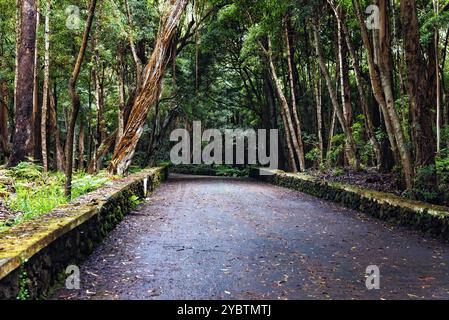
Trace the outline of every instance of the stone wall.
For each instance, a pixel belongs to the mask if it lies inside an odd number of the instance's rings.
[[[92,253],[94,248],[134,207],[138,198],[142,199],[158,186],[162,180],[166,179],[168,174],[167,168],[152,168],[116,181],[103,188],[77,199],[69,205],[60,207],[45,215],[33,220],[28,221],[6,231],[0,233],[0,299],[34,299],[45,298],[52,288],[66,277],[65,270],[70,265],[77,265]]]
[[[412,227],[433,235],[449,240],[449,208],[406,199],[387,193],[364,189],[345,184],[325,181],[305,174],[293,174],[280,171],[272,171],[265,169],[252,169],[250,172],[250,177],[263,181],[296,190],[330,201],[336,202],[348,208],[356,210],[370,215],[377,218]],[[263,172],[269,175],[260,174]]]

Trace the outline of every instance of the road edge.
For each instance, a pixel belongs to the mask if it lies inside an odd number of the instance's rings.
[[[60,282],[66,277],[65,270],[70,265],[76,265],[83,261],[117,224],[135,207],[137,200],[145,198],[164,180],[168,178],[168,167],[158,167],[146,169],[140,172],[115,181],[109,186],[104,187],[86,195],[65,206],[59,207],[38,219],[25,222],[4,232],[0,233],[0,300],[25,299],[37,299],[45,297],[53,286]]]
[[[444,239],[449,241],[449,208],[406,199],[392,194],[368,189],[364,189],[346,184],[326,181],[303,173],[288,173],[278,170],[271,170],[263,168],[251,168],[249,175],[251,178],[306,193],[328,201],[336,202],[347,208],[353,209],[377,218],[398,224],[408,226]]]

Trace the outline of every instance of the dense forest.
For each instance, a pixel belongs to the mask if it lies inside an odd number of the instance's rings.
[[[72,174],[76,172],[124,174],[136,167],[145,167],[169,160],[170,132],[177,127],[192,129],[192,121],[201,120],[204,127],[221,129],[232,128],[280,129],[280,169],[292,172],[307,171],[334,179],[360,179],[382,186],[394,181],[391,191],[413,198],[436,203],[449,203],[449,62],[447,58],[449,35],[449,0],[192,0],[0,0],[0,162],[8,169],[26,162],[33,162],[45,172],[64,172],[65,196],[72,194]]]

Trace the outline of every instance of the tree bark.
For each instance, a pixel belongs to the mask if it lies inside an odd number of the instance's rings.
[[[57,171],[61,172],[65,172],[65,160],[64,149],[61,142],[61,137],[57,119],[57,113],[56,90],[56,83],[54,88],[50,90],[49,94],[50,94],[49,100],[50,104],[49,103],[50,108],[49,110],[50,126],[51,130],[54,134],[55,140],[55,150],[54,148],[55,156],[55,162],[54,166]]]
[[[5,158],[9,157],[11,150],[9,143],[8,117],[8,108],[7,108],[9,100],[9,95],[8,84],[6,80],[2,80],[0,83],[0,146],[3,151]]]
[[[79,129],[78,142],[78,170],[83,171],[84,171],[84,160],[85,142],[85,136],[84,127],[85,120],[84,122],[84,117],[80,117]]]
[[[72,110],[67,134],[66,145],[66,166],[65,171],[66,175],[65,192],[65,196],[71,198],[73,165],[73,158],[74,138],[75,128],[80,106],[80,99],[76,89],[76,84],[81,70],[81,66],[84,59],[85,54],[90,33],[92,26],[97,0],[91,0],[91,5],[90,5],[87,23],[83,34],[83,38],[74,68],[69,81],[69,89],[72,105]]]
[[[159,97],[163,77],[167,64],[170,60],[170,52],[172,45],[172,40],[178,24],[187,4],[188,0],[175,0],[171,6],[170,10],[164,15],[154,50],[151,58],[144,71],[142,81],[143,85],[136,99],[128,120],[125,131],[116,148],[109,166],[107,170],[111,173],[123,174],[127,172],[133,158],[137,144],[142,134],[149,108],[154,105]]]
[[[357,88],[364,118],[364,122],[366,131],[374,152],[376,159],[377,164],[380,168],[382,165],[381,147],[376,137],[372,118],[364,93],[362,82],[362,78],[360,66],[358,59],[356,55],[350,38],[349,33],[343,20],[340,16],[338,12],[335,7],[333,7],[335,15],[337,20],[340,20],[342,32],[345,39],[346,45],[352,60]]]
[[[366,26],[361,11],[359,0],[353,0],[353,3],[361,31],[363,41],[368,53],[368,63],[370,74],[370,78],[375,98],[381,108],[384,117],[386,129],[395,158],[401,160],[402,168],[407,189],[411,189],[413,184],[413,177],[414,173],[410,153],[406,145],[404,134],[402,130],[398,115],[394,105],[394,101],[391,83],[391,78],[384,70],[391,70],[391,59],[389,49],[389,42],[383,44],[383,54],[381,55],[379,51],[380,42],[377,30],[374,30],[374,46],[371,45]],[[384,10],[380,10],[380,21],[382,34],[388,34],[388,23],[386,13],[386,8],[384,3]],[[377,68],[375,61],[380,54],[379,68]],[[384,36],[383,39],[384,43],[388,38]]]
[[[328,139],[328,154],[332,149],[333,143],[333,139],[335,131],[337,116],[335,109],[333,109],[331,120],[329,128]],[[327,162],[330,167],[331,164],[331,158],[329,157],[327,157]]]
[[[426,66],[421,50],[419,29],[416,4],[415,0],[401,0],[401,15],[402,31],[406,63],[408,71],[407,82],[407,86],[410,102],[410,109],[412,121],[412,133],[415,155],[415,168],[427,166],[435,165],[435,152],[436,150],[435,141],[432,130],[432,122],[431,105],[429,105],[430,98],[428,92],[432,90],[428,86],[428,80]]]
[[[287,18],[284,29],[286,42],[287,60],[288,64],[289,82],[291,94],[291,105],[292,113],[296,131],[295,131],[299,149],[298,156],[300,168],[300,171],[305,171],[306,169],[304,150],[304,146],[302,136],[301,124],[300,119],[298,115],[297,108],[297,103],[295,89],[293,66],[293,62],[292,49],[290,44],[289,23],[288,18]]]
[[[139,91],[142,85],[142,69],[143,71],[142,61],[139,57],[134,40],[132,33],[132,30],[131,31],[128,35],[128,39],[130,46],[136,70],[136,91]],[[127,16],[127,20],[130,28],[133,29],[133,24],[132,13],[129,6],[128,0],[124,0],[126,16]]]
[[[35,0],[22,0],[20,10],[20,31],[18,41],[18,54],[17,77],[17,84],[15,100],[16,101],[15,120],[15,128],[13,140],[12,154],[9,159],[8,166],[12,167],[25,160],[34,153],[32,141],[33,130],[32,123],[33,101],[33,77],[29,77],[34,73],[34,49],[36,37],[36,28],[37,10]]]
[[[391,45],[389,32],[388,5],[387,0],[379,0],[380,18],[380,28],[379,33],[375,31],[374,44],[374,49],[378,52],[380,69],[380,76],[388,112],[393,126],[399,152],[401,156],[407,189],[411,189],[413,185],[413,178],[414,174],[413,165],[409,151],[407,148],[406,141],[395,106],[395,101],[393,92],[392,79]]]
[[[41,136],[40,132],[41,124],[41,114],[39,106],[39,55],[38,48],[39,42],[38,33],[40,21],[40,13],[37,9],[36,22],[36,29],[35,31],[36,35],[34,51],[34,60],[33,83],[34,81],[33,90],[33,103],[32,124],[33,130],[32,141],[34,152],[33,158],[36,160],[40,159],[42,151],[41,150]],[[37,4],[39,3],[37,0]]]
[[[297,159],[301,159],[301,151],[297,136],[294,127],[290,110],[290,106],[289,106],[286,98],[282,90],[281,83],[279,79],[272,59],[271,54],[268,54],[268,60],[270,72],[272,79],[277,98],[278,98],[281,111],[284,115],[281,117],[285,120],[284,125],[286,129],[286,133],[289,133],[290,140],[292,143],[292,147],[296,155]],[[268,49],[270,52],[271,48]],[[301,171],[301,164],[300,169]]]
[[[99,39],[101,28],[100,20],[101,14],[101,10],[97,10],[99,11],[98,17],[96,20],[96,26],[92,42],[94,54],[93,57],[93,66],[92,71],[93,79],[95,90],[95,98],[97,110],[97,118],[96,141],[96,148],[98,149],[107,135],[105,122],[104,115],[104,67],[100,58],[99,47]]]
[[[344,119],[348,128],[352,128],[352,123],[353,119],[352,112],[352,107],[350,99],[349,69],[347,58],[347,49],[344,43],[344,37],[342,27],[342,20],[337,18],[337,30],[338,58],[338,62],[340,86],[340,93],[343,112]],[[345,149],[346,158],[350,161],[351,152],[347,143]],[[338,16],[338,13],[335,14]],[[337,11],[338,9],[334,10]]]
[[[91,174],[96,173],[97,169],[98,162],[102,162],[104,158],[113,147],[117,139],[118,129],[117,129],[105,139],[98,149],[95,153],[95,154],[91,160],[88,167],[88,173]]]
[[[13,108],[14,114],[16,114],[17,98],[18,71],[19,61],[19,51],[21,32],[22,11],[21,9],[23,5],[23,3],[22,5],[23,0],[16,0],[16,17],[15,34],[16,38],[15,51],[15,64],[14,91],[14,103]]]
[[[346,142],[348,146],[348,154],[350,165],[356,169],[358,169],[359,165],[358,160],[356,156],[356,146],[352,132],[352,128],[347,125],[344,115],[340,107],[338,102],[337,95],[333,87],[333,84],[323,57],[321,47],[320,39],[317,25],[315,23],[313,26],[314,31],[315,49],[319,64],[323,75],[326,81],[327,86],[330,97],[332,102],[333,108],[347,140]]]
[[[125,59],[124,48],[123,44],[120,44],[118,50],[118,67],[117,71],[118,75],[118,80],[119,102],[118,125],[117,142],[117,145],[123,135],[125,127],[125,116],[126,100],[125,77]]]
[[[291,170],[293,173],[297,173],[298,171],[295,159],[295,155],[292,142],[292,134],[290,131],[284,108],[280,106],[280,111],[281,115],[284,125],[285,136],[288,152],[288,156],[289,166]]]
[[[317,72],[316,72],[315,63],[312,67],[312,72],[313,76],[311,78],[315,99],[316,105],[317,129],[318,147],[320,151],[320,155],[319,164],[322,165],[324,161],[324,154],[325,150],[324,150],[323,127],[322,101],[322,83],[321,78]]]
[[[51,4],[51,0],[47,0],[46,8],[45,27],[45,47],[44,70],[44,76],[43,93],[42,104],[41,127],[42,155],[42,159],[44,171],[48,171],[48,158],[47,154],[48,150],[47,145],[47,125],[48,111],[49,78],[50,56],[50,22]]]

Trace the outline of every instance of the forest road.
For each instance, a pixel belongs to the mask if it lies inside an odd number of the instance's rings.
[[[81,290],[59,289],[51,299],[414,299],[427,298],[434,299],[449,298],[449,244],[427,237],[420,233],[390,224],[295,191],[246,179],[203,177],[174,175],[155,191],[146,203],[141,205],[120,224],[81,266]],[[368,290],[366,286],[366,268],[370,265],[377,265],[380,271],[380,289]]]

